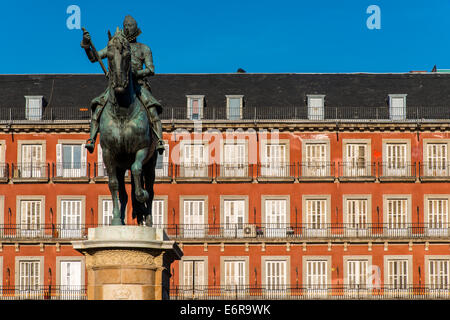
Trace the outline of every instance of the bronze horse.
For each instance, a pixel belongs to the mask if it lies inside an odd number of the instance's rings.
[[[155,152],[157,140],[150,123],[145,108],[137,96],[131,69],[131,49],[128,40],[118,28],[113,37],[109,34],[107,49],[108,66],[109,70],[108,99],[99,121],[100,143],[103,153],[103,162],[106,168],[109,180],[108,185],[112,196],[113,208],[113,214],[112,225],[124,225],[125,210],[128,200],[124,179],[126,170],[131,169],[132,202],[132,217],[137,219],[138,224],[151,226],[152,221],[151,217],[152,203],[154,195],[153,187],[155,178],[155,169],[158,153]]]

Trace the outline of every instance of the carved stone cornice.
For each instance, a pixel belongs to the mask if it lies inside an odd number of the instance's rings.
[[[128,266],[146,268],[158,268],[162,267],[164,251],[157,255],[149,250],[136,250],[128,249],[124,250],[120,249],[109,249],[105,250],[84,251],[86,258],[86,268],[88,269],[108,267],[121,267]]]

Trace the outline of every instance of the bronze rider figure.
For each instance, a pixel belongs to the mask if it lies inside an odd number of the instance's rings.
[[[136,20],[129,15],[125,17],[123,24],[123,30],[126,37],[130,44],[131,50],[131,66],[136,93],[146,109],[150,121],[158,138],[157,150],[161,155],[164,151],[164,143],[162,139],[162,126],[159,116],[162,112],[162,106],[152,95],[150,86],[145,77],[154,75],[154,68],[151,49],[146,45],[136,41],[137,37],[141,34],[141,30],[138,28]],[[96,138],[99,130],[99,120],[103,109],[106,104],[108,96],[108,88],[104,93],[93,99],[91,103],[92,117],[90,124],[90,137],[87,141],[85,146],[90,153],[94,152]],[[91,48],[90,43],[91,39],[89,34],[86,30],[83,34],[83,39],[80,46],[84,48],[89,60],[94,63],[98,60]],[[107,52],[107,48],[98,51],[98,56],[102,59],[106,58]]]

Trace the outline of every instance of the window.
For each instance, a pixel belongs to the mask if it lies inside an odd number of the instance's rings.
[[[207,266],[207,261],[203,258],[199,258],[189,257],[181,261],[182,271],[181,273],[184,292],[188,296],[201,294],[205,288],[207,284],[207,274],[206,270]]]
[[[0,140],[0,178],[8,177],[7,176],[7,166],[5,162],[6,145],[4,140]]]
[[[368,143],[356,143],[350,142],[345,144],[344,141],[345,147],[344,176],[349,177],[363,177],[372,175],[370,161],[369,157],[371,152],[368,152]]]
[[[46,167],[43,161],[43,144],[21,144],[21,162],[19,166],[19,173],[14,175],[24,178],[38,178],[46,176]]]
[[[102,225],[107,226],[111,225],[113,217],[113,204],[111,199],[103,199],[101,203],[102,203],[102,217],[101,222],[102,220]]]
[[[265,237],[286,237],[287,231],[287,205],[288,199],[264,199],[265,218],[264,222]]]
[[[43,205],[41,200],[19,200],[20,204],[20,235],[27,237],[37,237],[42,235],[44,231],[41,224],[43,220],[43,209],[42,207]]]
[[[43,280],[44,272],[43,268],[44,260],[44,256],[16,256],[14,266],[15,264],[15,281],[14,283],[17,290],[18,297],[21,299],[42,299],[43,295],[42,286],[44,285]]]
[[[396,236],[403,236],[407,234],[408,228],[409,203],[408,199],[404,198],[387,198],[386,202],[386,206],[387,220],[387,230],[391,235]]]
[[[425,211],[427,214],[426,220],[427,224],[426,226],[429,235],[434,236],[447,236],[449,227],[448,220],[448,212],[449,198],[447,195],[445,198],[438,195],[426,196],[425,197],[426,200],[425,205],[426,206]]]
[[[448,143],[446,142],[444,143],[425,143],[425,151],[426,157],[424,157],[424,167],[424,176],[435,177],[448,177],[450,174],[449,170],[448,155]]]
[[[82,201],[77,199],[78,200],[69,200],[65,199],[60,201],[61,211],[61,231],[60,237],[67,238],[77,238],[81,237],[82,219]]]
[[[246,204],[244,199],[223,199],[224,217],[224,230],[225,236],[230,237],[242,237],[243,233],[245,214],[245,204]]]
[[[306,287],[306,294],[315,296],[320,295],[326,295],[327,293],[329,278],[330,274],[329,273],[329,266],[331,263],[330,258],[322,258],[308,257],[304,257],[304,279]]]
[[[189,238],[203,238],[205,234],[205,200],[184,200],[183,203],[184,235],[184,237]]]
[[[82,298],[82,291],[81,293],[82,285],[82,262],[75,260],[71,261],[67,260],[65,261],[60,261],[60,290],[59,295],[60,299],[65,299],[69,300],[80,299]]]
[[[84,144],[58,143],[56,147],[56,175],[60,177],[73,178],[87,176],[87,151],[84,146]]]
[[[311,120],[323,120],[324,118],[324,101],[325,95],[307,95],[308,113],[308,119]]]
[[[301,176],[308,177],[326,177],[330,176],[330,165],[328,160],[329,158],[329,146],[328,142],[314,142],[310,141],[308,142],[304,142],[303,153],[303,160]]]
[[[245,265],[245,261],[239,260],[225,260],[224,263],[224,268],[225,272],[224,279],[225,290],[243,290],[246,283]]]
[[[165,143],[165,149],[162,155],[158,153],[157,157],[157,161],[155,169],[155,173],[156,177],[168,177],[169,175],[168,169],[169,167],[169,144]]]
[[[194,144],[183,144],[183,152],[182,177],[208,177],[208,162],[207,145],[198,143]]]
[[[223,149],[223,154],[221,167],[220,174],[223,177],[248,177],[248,167],[246,153],[246,143],[225,143]]]
[[[42,108],[43,96],[25,96],[26,101],[26,105],[25,116],[26,120],[41,120],[42,118]]]
[[[274,291],[285,292],[287,288],[287,261],[274,260],[267,259],[265,262],[265,289],[268,291]]]
[[[409,152],[409,145],[406,143],[389,143],[391,142],[385,144],[385,151],[383,169],[383,175],[390,177],[404,177],[410,175]]]
[[[303,210],[304,214],[303,221],[306,226],[306,231],[309,236],[326,236],[327,232],[327,225],[329,221],[329,196],[325,197],[321,196],[304,196],[303,205]]]
[[[408,288],[409,281],[408,276],[408,264],[409,264],[407,259],[388,259],[387,264],[387,279],[387,288],[384,289],[393,293],[399,290],[404,290]]]
[[[153,227],[158,228],[164,228],[165,224],[165,200],[163,199],[154,199],[152,203],[152,219]]]
[[[368,282],[368,260],[347,260],[348,282],[348,289],[362,289],[366,287]]]
[[[263,149],[261,168],[261,175],[271,177],[286,177],[290,175],[289,165],[288,160],[288,143],[271,143],[269,140],[266,144],[262,144],[262,151]]]
[[[426,260],[428,260],[428,271],[427,282],[426,284],[430,290],[437,290],[442,289],[447,290],[449,289],[450,267],[450,260],[447,258],[431,257],[427,257]]]
[[[241,95],[228,95],[226,96],[227,100],[227,119],[230,120],[237,120],[242,119],[242,108],[243,96]]]
[[[195,96],[193,95],[191,96],[187,96],[187,118],[191,120],[199,120],[203,118],[203,105],[204,97],[203,95],[199,96]]]
[[[345,233],[350,236],[359,236],[368,235],[368,231],[370,220],[369,214],[371,213],[369,208],[370,204],[369,196],[364,196],[364,198],[357,196],[344,196]]]
[[[389,105],[390,119],[395,121],[396,120],[405,120],[406,118],[406,94],[390,94],[389,97]]]

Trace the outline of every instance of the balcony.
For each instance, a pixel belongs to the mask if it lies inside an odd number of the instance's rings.
[[[68,224],[35,224],[29,223],[27,224],[8,224],[0,225],[0,239],[5,240],[49,240],[80,239],[87,239],[88,228],[93,228],[101,225]]]
[[[333,182],[335,178],[335,162],[303,162],[298,165],[298,177],[299,181],[304,182]]]
[[[360,182],[371,182],[375,181],[376,177],[376,163],[365,162],[338,162],[339,174],[339,181],[343,182],[347,181]]]
[[[94,182],[99,183],[107,183],[108,181],[108,177],[106,167],[103,163],[94,163],[94,168],[93,172],[94,178],[93,177]],[[125,182],[128,183],[130,182],[130,176],[129,171],[128,169],[125,173]]]
[[[164,162],[160,164],[157,163],[157,165],[155,169],[155,181],[156,183],[160,183],[164,182],[168,183],[172,181],[173,171],[173,167],[172,163]]]
[[[44,183],[49,181],[50,173],[50,164],[41,163],[37,162],[38,163],[27,163],[13,164],[11,165],[12,181],[15,183]]]
[[[62,162],[58,163],[52,163],[52,171],[53,179],[52,177],[53,182],[78,183],[84,182],[88,183],[90,179],[90,163],[70,162]]]
[[[281,163],[266,162],[268,163],[261,163],[257,164],[257,180],[260,182],[295,182],[295,164],[285,163],[281,162]]]
[[[182,182],[193,183],[203,183],[212,182],[213,178],[213,165],[209,165],[206,163],[202,163],[186,163],[178,165],[175,165],[175,179],[178,183]]]
[[[86,287],[82,285],[61,285],[57,286],[51,285],[47,286],[41,285],[32,285],[22,286],[0,286],[0,300],[87,300],[87,294]]]
[[[246,163],[223,163],[215,165],[215,176],[217,182],[251,182],[253,179],[253,174],[254,166]]]
[[[442,161],[437,161],[433,162],[429,162],[419,163],[419,179],[424,182],[450,182],[450,162]]]
[[[381,182],[416,182],[416,163],[414,163],[399,161],[401,162],[386,162],[378,163],[378,177]]]
[[[411,284],[399,286],[389,285],[375,286],[355,285],[266,285],[242,285],[222,286],[192,285],[183,286],[179,285],[170,287],[170,299],[175,300],[230,300],[234,299],[245,300],[304,300],[319,299],[342,300],[354,299],[363,300],[383,300],[400,299],[411,300],[416,299],[420,300],[425,299],[450,299],[450,287],[447,285],[440,286],[428,285],[420,285]]]

